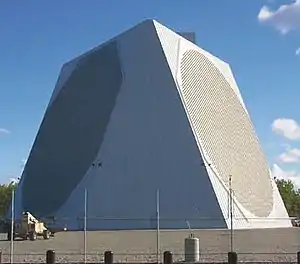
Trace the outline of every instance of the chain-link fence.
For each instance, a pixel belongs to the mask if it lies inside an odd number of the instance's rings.
[[[68,229],[64,232],[62,227],[54,236],[46,240],[39,236],[36,241],[25,240],[17,238],[13,241],[8,241],[6,234],[0,235],[0,251],[2,251],[1,263],[8,263],[12,260],[16,263],[45,263],[45,255],[47,250],[55,250],[57,263],[83,262],[94,263],[104,262],[104,251],[114,251],[114,262],[139,263],[155,263],[163,261],[163,253],[170,250],[173,254],[173,262],[184,262],[186,255],[185,240],[193,234],[194,238],[198,238],[199,256],[199,262],[206,263],[219,263],[227,262],[229,251],[237,252],[239,262],[250,262],[254,263],[265,262],[297,263],[297,253],[300,249],[300,228],[295,227],[287,228],[243,229],[192,229],[202,221],[210,221],[211,227],[214,223],[225,219],[208,218],[186,219],[168,219],[160,218],[158,223],[157,219],[115,219],[87,217],[85,232],[81,217],[66,217],[49,220],[43,219],[47,225],[54,227],[59,223],[77,222],[80,227],[78,232]],[[108,226],[109,222],[112,227],[118,226],[147,227],[149,228],[118,230],[111,228],[111,230],[93,231],[89,228],[89,223],[100,226]],[[283,219],[269,219],[268,221],[282,221]],[[183,229],[171,228],[183,225]],[[165,230],[165,226],[172,227]],[[13,243],[13,251],[10,250]],[[187,228],[190,224],[191,229]]]
[[[299,263],[299,257],[297,258],[297,253],[255,253],[251,252],[245,253],[241,252],[237,254],[238,263]],[[55,252],[56,256],[56,263],[105,263],[104,253],[88,253],[85,257],[83,253],[69,252]],[[145,254],[137,252],[135,253],[113,253],[114,263],[157,263],[156,254]],[[44,254],[38,253],[18,254],[14,254],[14,263],[47,263],[46,258],[46,251]],[[228,263],[228,253],[207,253],[201,252],[198,263]],[[186,263],[185,260],[186,255],[182,252],[173,254],[173,263]],[[10,263],[10,254],[2,254],[1,259],[2,263]],[[163,252],[160,257],[161,259],[158,263],[164,263]]]

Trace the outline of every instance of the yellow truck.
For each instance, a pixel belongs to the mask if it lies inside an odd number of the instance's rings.
[[[36,240],[38,236],[42,236],[45,239],[49,239],[51,234],[51,233],[45,225],[31,214],[31,213],[27,212],[23,212],[21,220],[15,221],[13,231],[11,228],[11,224],[9,224],[7,232],[7,239],[11,241],[11,237],[13,234],[13,239],[18,238],[22,238],[20,239],[26,240],[28,239],[32,241]]]

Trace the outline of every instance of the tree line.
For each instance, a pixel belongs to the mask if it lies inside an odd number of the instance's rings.
[[[297,190],[294,185],[292,181],[288,180],[280,179],[276,179],[277,186],[285,205],[287,210],[290,217],[300,217],[300,189]],[[16,189],[17,185],[16,183],[11,183],[9,184],[4,184],[0,185],[0,219],[4,218],[10,204],[12,195],[12,191]]]
[[[284,202],[286,208],[290,217],[300,217],[300,189],[297,189],[291,180],[277,179],[276,181],[278,188],[279,191]]]
[[[3,218],[4,218],[10,204],[12,196],[12,191],[16,189],[17,185],[18,184],[11,182],[13,183],[7,184],[0,184],[0,219]]]

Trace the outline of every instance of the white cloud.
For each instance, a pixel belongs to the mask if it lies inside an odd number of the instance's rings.
[[[25,167],[27,160],[28,159],[22,159],[21,162],[21,166],[22,168]]]
[[[6,177],[5,176],[4,181],[0,182],[0,184],[1,184],[5,183],[3,184],[18,183],[20,181],[22,173],[22,172],[21,170],[20,175],[20,176],[16,177],[14,176],[19,174],[17,173],[16,173],[11,176]],[[27,160],[28,159],[22,159],[20,162],[20,168],[23,170],[26,164]]]
[[[296,50],[295,54],[298,56],[300,56],[300,47]]]
[[[17,178],[9,178],[8,180],[8,184],[14,183],[13,184],[20,182],[19,181],[19,179]]]
[[[0,128],[0,134],[10,134],[10,131],[9,130],[4,128]]]
[[[282,153],[278,158],[280,162],[285,163],[300,163],[300,149],[295,148],[291,149],[290,148],[285,151],[287,152]]]
[[[300,140],[300,125],[294,120],[292,119],[281,118],[274,120],[274,122],[272,124],[272,130],[277,133],[291,140]]]
[[[281,168],[276,164],[274,164],[271,170],[272,172],[272,176],[278,179],[280,179],[291,180],[294,184],[297,189],[299,189],[300,187],[300,173],[296,171],[286,171]]]
[[[268,24],[272,26],[278,30],[283,34],[285,34],[292,30],[294,30],[298,28],[300,28],[300,0],[293,0],[291,4],[282,5],[276,10],[275,11],[271,10],[268,6],[263,6],[260,11],[258,15],[258,19],[260,22]]]

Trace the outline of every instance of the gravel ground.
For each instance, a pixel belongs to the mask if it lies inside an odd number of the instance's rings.
[[[300,250],[300,228],[287,228],[283,229],[240,230],[234,231],[234,249],[238,254],[239,261],[248,261],[253,262],[262,261],[285,262],[296,262],[296,252]],[[146,262],[156,261],[156,231],[93,231],[87,233],[87,260],[90,262],[96,262],[103,261],[103,252],[111,249],[114,253],[114,258],[116,262]],[[56,251],[58,262],[76,262],[83,260],[83,240],[84,236],[83,232],[64,232],[57,235],[49,240],[44,240],[40,238],[36,241],[14,241],[14,263],[29,262],[45,262],[45,250],[52,249]],[[201,262],[223,262],[227,261],[227,253],[230,248],[230,233],[226,230],[197,230],[193,232],[200,240]],[[188,235],[189,232],[185,230],[160,231],[160,236],[161,252],[168,250],[174,252],[174,260],[178,261],[184,259],[184,240]],[[3,241],[0,241],[0,249],[3,253],[2,262],[9,262],[10,242],[4,240],[6,236],[2,235]]]

